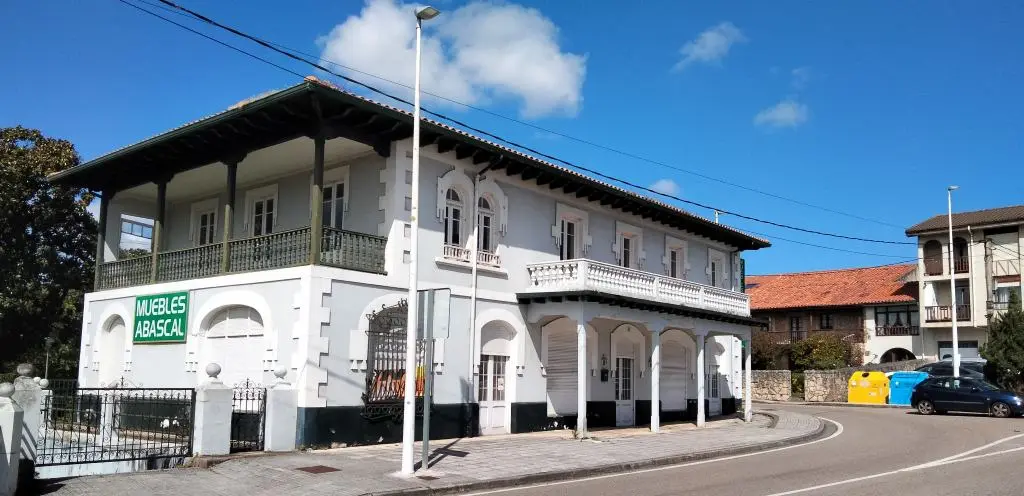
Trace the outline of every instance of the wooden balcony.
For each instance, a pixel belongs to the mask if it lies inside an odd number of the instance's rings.
[[[586,291],[684,306],[746,317],[750,316],[749,296],[742,293],[643,271],[585,259],[570,260],[531,264],[527,266],[530,282],[525,292],[532,293],[556,293],[574,291]]]
[[[275,269],[308,264],[310,259],[310,227],[249,238],[228,241],[228,271],[224,271],[222,242],[192,248],[158,253],[155,281],[152,276],[152,255],[105,263],[100,266],[98,290],[142,285],[157,282],[196,279],[225,274]],[[386,238],[378,236],[324,227],[318,264],[379,274],[384,274],[384,265]]]
[[[1021,274],[1020,267],[1020,260],[992,260],[992,275],[997,277],[1004,276],[1012,276]]]
[[[970,261],[969,257],[958,257],[953,259],[954,269],[954,273],[968,273],[970,269]]]
[[[875,332],[876,336],[881,337],[915,336],[921,335],[919,326],[911,326],[905,325],[901,326],[891,325],[884,325],[882,326],[877,326]]]
[[[925,322],[952,322],[952,307],[948,305],[943,306],[929,306],[925,307]],[[960,305],[955,305],[956,311],[956,317],[958,321],[967,321],[971,319],[971,308],[969,304],[962,304]]]

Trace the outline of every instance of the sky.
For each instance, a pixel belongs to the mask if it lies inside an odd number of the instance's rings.
[[[946,210],[946,187],[955,183],[954,210],[965,211],[1024,203],[1020,163],[1024,132],[1024,31],[1024,3],[935,1],[879,2],[684,2],[643,0],[629,7],[610,1],[463,2],[438,1],[442,15],[424,25],[424,91],[530,124],[520,124],[427,95],[424,106],[585,167],[694,202],[783,224],[857,237],[908,243],[903,229]],[[73,142],[85,161],[220,110],[243,99],[297,83],[297,76],[225,48],[115,0],[51,3],[16,0],[0,2],[0,46],[8,47],[0,77],[0,126],[24,125]],[[412,84],[413,6],[388,0],[258,1],[179,0],[181,4],[250,33],[350,69],[332,68],[405,97],[410,90],[351,70]],[[797,232],[724,214],[721,222],[770,239],[773,247],[745,254],[748,273],[759,274],[887,264],[915,258],[917,246],[860,242]],[[157,0],[126,0],[259,55],[298,73],[332,77],[211,27],[147,4]],[[712,219],[713,211],[661,198]],[[858,254],[804,245],[798,242],[854,251]],[[381,99],[345,82],[341,86]]]

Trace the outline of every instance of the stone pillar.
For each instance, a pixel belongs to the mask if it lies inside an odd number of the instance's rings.
[[[236,200],[237,178],[238,160],[230,160],[226,162],[227,170],[226,182],[227,184],[227,201],[224,206],[223,217],[221,273],[227,273],[230,269],[230,243],[233,233],[233,219],[234,207]]]
[[[660,383],[661,361],[661,330],[657,329],[652,332],[651,378],[651,431],[655,433],[659,432],[660,428]]]
[[[0,383],[0,496],[14,496],[18,485],[19,466],[21,455],[21,434],[23,427],[24,413],[21,407],[11,399],[15,391],[15,387],[10,383]]]
[[[577,424],[576,433],[579,438],[587,437],[587,393],[588,389],[587,385],[588,381],[587,340],[587,334],[585,326],[582,321],[577,321],[577,345],[578,385]]]
[[[297,414],[298,392],[296,388],[284,380],[288,369],[280,368],[273,373],[278,379],[267,391],[265,400],[266,404],[265,432],[264,445],[265,451],[292,451],[296,449],[297,429]]]
[[[193,449],[193,455],[206,456],[225,455],[230,453],[231,422],[233,397],[233,390],[217,378],[222,369],[217,363],[210,363],[205,370],[210,378],[197,388],[195,411]]]
[[[24,413],[23,420],[23,434],[21,446],[21,458],[33,463],[36,458],[36,445],[40,430],[42,419],[41,411],[43,407],[44,393],[38,382],[31,376],[35,368],[30,364],[21,364],[16,368],[19,375],[15,380],[14,385],[15,390],[11,399],[20,406]]]
[[[744,421],[748,422],[752,422],[752,346],[751,339],[744,340],[743,351],[744,349]]]
[[[706,334],[696,334],[695,337],[697,357],[696,363],[697,375],[697,408],[696,423],[698,427],[703,427],[706,421],[705,404],[705,358]]]
[[[313,179],[311,184],[310,197],[311,224],[310,237],[309,263],[315,265],[320,263],[320,255],[322,247],[323,227],[323,220],[322,216],[323,204],[324,149],[325,143],[324,137],[318,136],[314,138],[314,152]]]

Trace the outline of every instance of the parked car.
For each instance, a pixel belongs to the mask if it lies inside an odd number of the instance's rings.
[[[953,367],[951,362],[947,361],[941,361],[935,363],[924,365],[919,367],[914,371],[925,372],[932,376],[953,376]],[[960,367],[960,376],[980,379],[984,379],[984,373],[983,371],[984,363],[980,362],[974,362],[962,361]]]
[[[911,393],[911,405],[923,415],[952,411],[988,413],[1001,418],[1024,414],[1024,400],[1015,393],[1000,388],[984,380],[971,377],[930,377],[916,386]]]

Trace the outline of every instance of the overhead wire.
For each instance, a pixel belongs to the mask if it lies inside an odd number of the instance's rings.
[[[672,199],[686,204],[760,223],[786,229],[839,239],[889,245],[912,245],[917,243],[910,242],[874,239],[856,236],[851,236],[795,226],[788,224],[763,219],[733,211],[686,199],[649,188],[628,180],[622,179],[544,152],[501,136],[473,126],[454,118],[427,108],[421,108],[423,112],[461,127],[486,136],[511,146],[599,177],[659,196]],[[351,77],[333,71],[317,62],[306,59],[275,46],[270,42],[239,30],[169,0],[157,0],[163,4],[184,12],[199,20],[254,42],[262,46],[292,59],[309,65],[358,86],[406,105],[413,105],[409,101]],[[152,12],[148,12],[162,19],[167,19]],[[137,5],[132,5],[136,8],[145,11]],[[117,0],[127,4],[127,0]]]

